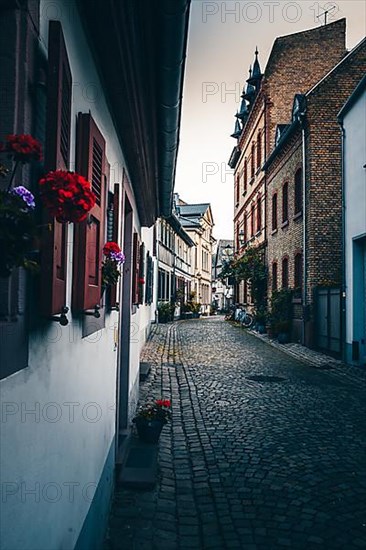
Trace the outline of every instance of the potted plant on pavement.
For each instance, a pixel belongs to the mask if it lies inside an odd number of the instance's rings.
[[[175,309],[175,305],[169,302],[159,302],[158,305],[158,319],[159,323],[165,323],[169,322],[173,320],[174,311]]]
[[[136,426],[139,438],[146,443],[158,443],[162,429],[166,423],[171,419],[171,401],[167,399],[158,399],[153,402],[147,403],[139,408],[135,417],[133,420]]]
[[[286,343],[290,341],[291,328],[292,322],[292,290],[285,288],[278,291],[274,291],[271,298],[271,324],[273,333],[277,335],[279,343]]]

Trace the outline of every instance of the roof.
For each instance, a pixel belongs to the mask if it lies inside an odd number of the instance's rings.
[[[191,228],[201,228],[201,226],[199,222],[194,220],[195,219],[187,218],[181,218],[180,216],[179,220],[182,226],[182,227]]]
[[[366,88],[366,73],[364,76],[358,84],[338,114],[338,118],[339,120],[343,120],[344,116],[349,112],[353,105],[354,105]]]
[[[172,215],[168,218],[166,218],[167,221],[171,226],[177,235],[181,237],[187,245],[191,247],[195,244],[191,238],[185,230],[183,229],[181,221],[173,212]]]
[[[180,205],[179,206],[180,215],[184,217],[188,217],[203,216],[207,210],[210,206],[210,204],[208,203],[202,203],[198,204],[194,204]]]

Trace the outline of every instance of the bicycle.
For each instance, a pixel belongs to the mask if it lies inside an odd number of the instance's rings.
[[[254,323],[254,319],[253,315],[249,314],[245,309],[243,309],[238,313],[237,317],[238,323],[239,321],[241,325],[246,328],[250,328]]]

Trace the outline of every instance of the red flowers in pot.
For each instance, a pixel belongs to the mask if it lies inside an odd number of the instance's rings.
[[[77,223],[85,220],[89,211],[94,207],[96,200],[95,196],[91,189],[90,183],[82,176],[76,173],[63,170],[58,170],[50,172],[39,181],[40,191],[40,195],[44,205],[59,222],[72,222]]]
[[[6,136],[6,143],[0,145],[0,151],[7,153],[16,161],[19,161],[24,163],[29,162],[32,160],[40,161],[42,158],[41,143],[30,135],[24,134],[12,135],[14,134]]]

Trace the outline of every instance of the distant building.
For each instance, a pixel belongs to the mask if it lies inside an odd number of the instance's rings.
[[[176,211],[183,228],[191,238],[195,245],[192,251],[192,284],[191,288],[196,294],[195,300],[201,304],[201,313],[206,315],[210,313],[212,297],[211,283],[212,281],[212,247],[215,240],[212,234],[214,223],[212,215],[211,207],[209,203],[197,204],[188,204],[181,200],[177,194],[175,195]]]
[[[174,315],[179,316],[180,312],[180,305],[188,300],[191,291],[192,273],[192,248],[196,245],[188,234],[183,228],[181,223],[174,212],[168,219],[159,219],[157,223],[157,236],[158,240],[157,247],[158,269],[158,302],[170,302],[178,305]]]
[[[343,131],[343,185],[344,207],[344,280],[345,302],[345,359],[350,363],[366,366],[366,76],[364,76],[355,89],[341,110],[338,117]]]
[[[221,239],[217,242],[215,254],[213,254],[212,277],[212,304],[220,311],[227,311],[233,302],[233,293],[234,289],[233,282],[230,278],[218,278],[226,262],[228,262],[233,258],[234,244],[234,240]]]

